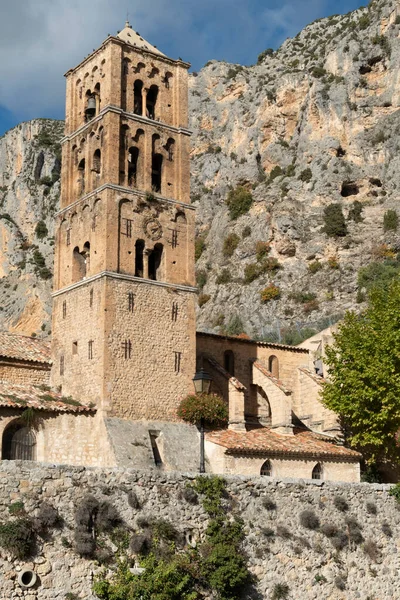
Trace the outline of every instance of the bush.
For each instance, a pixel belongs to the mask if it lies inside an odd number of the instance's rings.
[[[268,183],[272,183],[276,178],[281,176],[284,175],[284,172],[282,168],[278,165],[271,170],[271,171],[269,175],[268,182]]]
[[[314,300],[318,297],[315,293],[311,292],[293,292],[289,295],[289,299],[293,300],[298,303],[306,303]]]
[[[308,509],[301,512],[300,517],[300,522],[302,526],[308,529],[313,530],[319,529],[320,525],[320,522],[318,517],[315,513],[314,511]]]
[[[289,586],[286,584],[284,584],[279,583],[274,585],[272,596],[271,595],[272,600],[284,600],[288,598],[289,592]]]
[[[272,273],[282,268],[282,266],[275,257],[268,257],[257,263],[252,263],[246,266],[244,272],[244,283],[248,284],[252,282],[262,275],[266,273]]]
[[[251,193],[242,186],[238,186],[235,190],[231,190],[228,195],[226,202],[228,206],[230,218],[232,220],[236,220],[242,215],[246,214],[250,209],[254,201]]]
[[[349,540],[357,545],[361,544],[364,539],[361,532],[361,527],[357,521],[352,517],[348,517],[346,520],[346,524],[348,528],[348,536]]]
[[[337,257],[335,255],[334,257],[330,257],[328,260],[328,265],[330,269],[332,269],[336,270],[340,268],[340,265]]]
[[[147,533],[137,534],[131,538],[130,543],[130,550],[135,554],[139,554],[143,555],[148,553],[151,549],[152,541],[152,537],[151,532],[145,532]]]
[[[368,514],[375,515],[377,514],[377,508],[375,503],[373,502],[367,502],[366,505],[366,507]]]
[[[339,531],[332,537],[331,538],[331,542],[334,548],[338,551],[339,551],[345,548],[348,544],[348,537],[345,532]]]
[[[345,512],[349,510],[349,506],[348,503],[344,497],[340,496],[335,496],[334,501],[334,505],[336,509],[342,512]]]
[[[362,203],[357,200],[355,201],[354,201],[349,211],[348,215],[348,219],[354,221],[355,223],[359,223],[363,221],[362,215],[363,207]]]
[[[398,223],[399,219],[396,210],[387,210],[384,215],[383,224],[384,232],[393,231],[397,231],[398,227]]]
[[[277,510],[277,507],[276,502],[269,497],[264,497],[262,500],[262,505],[265,509],[269,511],[273,511]]]
[[[244,272],[244,283],[248,284],[254,281],[261,275],[259,267],[260,266],[256,263],[252,263],[248,265],[246,265]]]
[[[224,400],[219,396],[215,394],[191,394],[182,400],[178,408],[177,415],[183,420],[197,425],[203,419],[208,426],[222,427],[228,423],[228,409]]]
[[[324,226],[323,230],[328,236],[333,237],[342,237],[346,236],[348,232],[341,205],[339,204],[331,204],[324,208]]]
[[[198,297],[198,305],[200,308],[204,306],[211,298],[211,296],[210,295],[201,293]]]
[[[232,281],[232,277],[230,271],[227,269],[223,269],[218,275],[216,279],[216,283],[220,285],[223,284],[227,284],[231,282]]]
[[[230,233],[225,239],[223,245],[223,255],[226,257],[231,257],[234,253],[238,246],[240,241],[240,239],[238,235],[234,233]]]
[[[261,302],[265,304],[273,300],[278,300],[281,296],[281,292],[279,288],[273,284],[271,283],[270,285],[265,288],[261,291],[260,292]]]
[[[35,230],[36,237],[41,240],[48,236],[48,230],[46,224],[42,220],[37,223]]]
[[[320,528],[321,533],[327,537],[327,538],[331,538],[335,537],[338,533],[338,530],[337,526],[331,523],[324,523]]]
[[[208,277],[207,272],[204,270],[198,270],[200,271],[196,271],[196,281],[197,287],[201,289],[206,285]]]
[[[390,525],[387,521],[384,521],[381,527],[382,531],[386,537],[392,537],[393,535],[392,529]]]
[[[346,588],[346,579],[343,577],[339,575],[335,577],[334,582],[336,588],[342,591],[344,591]]]
[[[365,542],[365,543],[363,547],[364,552],[372,562],[377,562],[380,558],[380,552],[378,547],[375,541],[371,539],[370,539]]]
[[[400,273],[400,263],[393,260],[386,260],[383,262],[375,262],[371,263],[365,267],[361,268],[358,274],[358,283],[359,289],[365,288],[368,292],[374,287],[382,287],[387,288],[394,278],[398,277]]]
[[[270,246],[269,242],[257,241],[256,246],[256,256],[258,261],[260,261],[267,257],[267,256],[270,251]]]
[[[61,520],[58,512],[56,508],[49,504],[44,501],[41,506],[35,520],[35,529],[40,532],[45,532],[52,528],[58,528],[61,524]]]
[[[268,57],[273,56],[274,54],[274,50],[271,48],[269,48],[259,54],[257,62],[257,64],[261,64],[267,56]]]
[[[0,547],[4,550],[11,553],[16,558],[20,560],[26,559],[32,555],[34,551],[35,541],[35,536],[32,521],[26,517],[21,517],[5,522],[0,522]]]
[[[16,501],[8,506],[8,510],[11,516],[21,516],[25,515],[25,511],[24,504],[22,501]]]
[[[244,227],[242,231],[242,238],[244,239],[250,236],[251,234],[251,227],[247,225],[247,226]]]
[[[203,253],[206,247],[205,237],[203,236],[197,236],[195,240],[195,258],[196,262],[199,260]]]
[[[225,330],[225,334],[229,336],[237,336],[244,332],[244,326],[242,321],[238,315],[233,315],[230,319],[227,326]]]
[[[312,179],[312,172],[310,168],[307,168],[301,172],[299,176],[299,180],[300,180],[307,183],[311,181]]]
[[[314,274],[321,270],[323,267],[322,263],[318,260],[315,260],[309,264],[308,269],[310,273]]]
[[[358,25],[360,30],[364,30],[368,28],[371,22],[370,17],[368,14],[365,14],[361,16],[358,22]]]
[[[127,497],[128,503],[130,507],[136,510],[140,509],[140,503],[136,493],[135,492],[131,490],[130,492],[129,490]]]

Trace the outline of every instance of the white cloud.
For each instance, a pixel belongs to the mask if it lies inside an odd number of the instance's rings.
[[[21,119],[43,116],[63,115],[65,82],[62,74],[77,64],[106,38],[108,33],[114,34],[123,27],[128,9],[133,27],[151,42],[172,55],[204,62],[212,58],[251,62],[256,60],[257,54],[267,47],[278,30],[282,39],[320,14],[328,0],[284,0],[280,3],[276,0],[131,0],[13,0],[0,0],[0,105],[10,110]]]

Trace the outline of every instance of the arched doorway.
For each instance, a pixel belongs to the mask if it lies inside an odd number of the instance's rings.
[[[4,431],[2,441],[2,460],[21,460],[36,461],[36,438],[35,434],[31,428],[19,422],[12,422]]]

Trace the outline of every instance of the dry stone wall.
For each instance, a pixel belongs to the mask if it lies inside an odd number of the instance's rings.
[[[398,548],[400,532],[400,512],[393,497],[389,496],[389,485],[323,483],[294,480],[275,481],[264,478],[228,477],[227,483],[230,511],[244,519],[246,536],[244,550],[248,556],[249,566],[258,583],[258,598],[272,598],[275,584],[288,584],[290,599],[313,600],[320,598],[327,600],[383,600],[399,598],[399,567]],[[53,600],[71,597],[94,600],[91,590],[92,580],[99,568],[96,563],[78,557],[71,546],[74,539],[74,513],[88,493],[115,505],[125,522],[125,529],[133,533],[139,529],[138,517],[164,519],[172,523],[194,544],[202,539],[208,519],[201,505],[189,504],[182,496],[183,491],[196,475],[153,473],[113,469],[90,469],[3,461],[0,465],[0,521],[10,520],[9,505],[22,500],[28,515],[35,515],[45,501],[56,507],[63,520],[63,527],[45,540],[39,539],[36,557],[24,562],[14,560],[6,550],[0,549],[0,599]],[[32,569],[38,577],[36,587],[24,591],[18,583],[18,576],[23,569]],[[334,549],[328,526],[336,525],[351,541],[340,551]],[[300,523],[303,511],[312,511],[319,519],[320,527],[312,531]],[[133,509],[128,502],[129,492],[134,492],[139,500],[139,508]]]

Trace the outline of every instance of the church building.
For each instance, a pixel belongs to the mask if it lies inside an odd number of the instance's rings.
[[[323,378],[315,370],[312,350],[196,332],[196,298],[194,254],[195,210],[190,201],[190,133],[188,126],[188,63],[168,58],[127,25],[117,36],[109,36],[98,49],[67,73],[65,136],[62,143],[62,186],[60,208],[56,218],[56,232],[51,346],[46,341],[0,332],[0,430],[2,460],[34,460],[62,464],[172,470],[197,472],[199,463],[199,431],[179,420],[176,413],[181,399],[192,392],[196,370],[205,369],[212,379],[212,390],[224,397],[229,409],[229,428],[206,433],[206,459],[208,472],[358,481],[361,455],[341,445],[338,419],[318,400]]]

